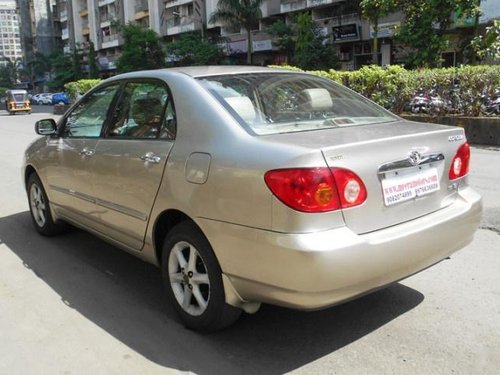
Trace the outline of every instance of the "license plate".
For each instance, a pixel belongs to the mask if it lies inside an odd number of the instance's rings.
[[[384,204],[388,206],[413,199],[417,197],[433,193],[439,189],[439,176],[436,168],[431,168],[414,173],[386,178],[382,180],[383,195],[384,199]]]

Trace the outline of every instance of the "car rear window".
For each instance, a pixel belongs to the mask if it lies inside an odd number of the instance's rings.
[[[338,127],[345,127],[363,125],[394,121],[399,118],[365,98],[332,81],[310,75],[297,73],[256,73],[246,74],[200,77],[198,79],[205,88],[210,92],[242,123],[247,126],[256,134],[267,134],[286,133]]]

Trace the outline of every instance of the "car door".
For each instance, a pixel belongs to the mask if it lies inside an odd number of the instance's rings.
[[[91,176],[92,161],[98,141],[108,117],[110,106],[119,90],[119,84],[115,83],[99,89],[91,93],[70,112],[62,121],[60,125],[60,136],[49,140],[47,156],[51,161],[46,168],[45,174],[47,178],[52,200],[60,214],[79,223],[89,227],[95,228],[95,214],[96,208]]]
[[[100,223],[104,226],[107,235],[125,245],[138,250],[143,246],[145,233],[152,207],[159,189],[167,159],[173,144],[176,128],[175,113],[171,94],[165,82],[157,80],[133,80],[125,84],[118,104],[103,138],[99,143],[93,157],[93,185],[97,200]]]

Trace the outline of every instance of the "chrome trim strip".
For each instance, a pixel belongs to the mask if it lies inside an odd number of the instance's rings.
[[[58,186],[50,185],[50,188],[61,193],[69,195],[103,207],[108,208],[112,210],[132,217],[138,219],[142,221],[147,221],[148,217],[147,215],[139,211],[128,208],[108,201],[101,200],[91,196],[68,189],[59,187]]]
[[[52,185],[50,185],[50,188],[61,193],[63,193],[92,203],[96,203],[96,199],[91,196],[81,193],[77,192],[73,190],[67,189]]]
[[[117,212],[133,217],[142,221],[147,221],[148,217],[147,215],[139,211],[128,208],[111,202],[98,199],[97,198],[96,203],[96,204],[103,207],[108,208]]]
[[[392,172],[404,169],[418,166],[440,161],[446,159],[442,153],[436,153],[432,154],[422,155],[420,162],[416,165],[412,164],[411,160],[408,158],[387,163],[380,166],[378,170],[378,174],[382,174],[388,172]]]

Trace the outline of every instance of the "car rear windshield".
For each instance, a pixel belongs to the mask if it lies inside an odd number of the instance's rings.
[[[257,73],[233,75],[211,76],[198,78],[204,87],[216,97],[229,111],[239,121],[258,135],[295,132],[340,127],[346,127],[395,121],[399,118],[379,106],[359,95],[332,81],[306,74],[294,73]]]

